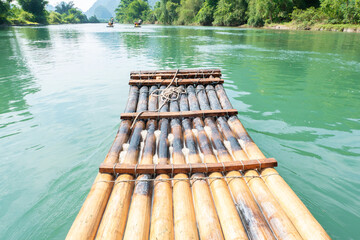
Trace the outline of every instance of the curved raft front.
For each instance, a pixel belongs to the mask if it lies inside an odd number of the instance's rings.
[[[129,98],[115,139],[103,163],[88,195],[68,234],[66,239],[187,239],[330,239],[326,232],[274,168],[276,161],[265,157],[253,141],[237,117],[222,85],[221,72],[217,69],[173,70],[131,72]]]

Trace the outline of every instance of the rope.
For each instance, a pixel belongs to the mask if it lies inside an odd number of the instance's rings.
[[[173,78],[166,88],[162,89],[157,89],[153,91],[149,96],[160,97],[163,102],[159,108],[155,110],[149,111],[142,111],[138,113],[136,117],[135,117],[131,126],[130,129],[132,129],[140,115],[144,113],[145,112],[159,112],[165,104],[166,104],[171,101],[177,101],[179,98],[181,94],[185,94],[186,92],[187,91],[183,88],[179,86],[175,87],[170,85],[172,85],[176,80],[176,86],[177,84],[177,79],[176,77],[179,71],[179,69],[178,68]]]

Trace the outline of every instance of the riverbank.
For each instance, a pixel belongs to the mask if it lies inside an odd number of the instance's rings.
[[[275,24],[275,23],[266,25],[262,28],[269,29],[292,30],[302,30],[321,31],[328,31],[343,32],[347,32],[360,33],[360,25],[346,24],[319,24],[309,25],[299,24],[291,22],[286,23]]]

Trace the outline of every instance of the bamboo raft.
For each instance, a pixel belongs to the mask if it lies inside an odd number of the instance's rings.
[[[305,239],[331,239],[326,232],[274,168],[278,165],[274,158],[266,158],[250,137],[237,116],[237,111],[232,106],[222,85],[221,71],[217,69],[204,69],[202,70],[175,70],[131,72],[129,98],[115,139],[104,161],[99,168],[99,172],[89,193],[68,234],[66,239],[124,239],[128,240],[141,239]]]

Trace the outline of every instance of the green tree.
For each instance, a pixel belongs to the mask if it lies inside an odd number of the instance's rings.
[[[181,24],[190,24],[194,22],[195,18],[195,17],[201,8],[204,1],[202,0],[181,0],[180,5],[178,9],[179,14],[178,23]]]
[[[46,23],[47,20],[46,15],[47,17],[47,12],[45,9],[45,7],[48,2],[45,0],[18,0],[18,2],[24,11],[28,12],[34,15],[34,17],[33,21],[40,23]]]
[[[48,23],[51,24],[59,24],[63,23],[61,14],[57,13],[59,12],[51,11],[49,14],[48,19]]]
[[[119,5],[117,9],[115,10],[116,14],[116,19],[120,22],[125,22],[126,14],[127,9],[130,4],[133,0],[121,0]]]
[[[92,16],[91,16],[88,21],[90,23],[97,23],[101,22],[97,19],[96,15]]]
[[[126,22],[131,23],[140,19],[141,19],[144,21],[146,21],[150,11],[150,8],[147,2],[147,1],[138,0],[134,0],[134,1],[130,3],[127,9],[126,21]]]
[[[214,14],[214,25],[220,25],[233,26],[240,25],[246,23],[247,19],[246,13],[248,6],[247,0],[220,0],[217,6],[216,10]]]
[[[67,3],[63,1],[61,2],[55,6],[55,12],[60,13],[58,14],[68,13],[69,10],[73,8],[74,8],[74,4],[73,1],[71,1]]]
[[[9,16],[10,12],[10,4],[12,0],[0,0],[0,24],[7,22],[7,17]]]
[[[327,15],[329,19],[328,19],[330,23],[354,23],[352,24],[360,23],[360,1],[358,0],[321,0],[321,10]]]
[[[214,12],[217,4],[217,0],[205,0],[201,8],[197,14],[195,19],[196,23],[200,24],[201,25],[211,25],[214,20]]]
[[[136,20],[141,19],[144,21],[146,21],[151,12],[151,10],[147,1],[139,0],[124,0],[120,2],[119,6],[116,10],[116,18],[119,22],[126,23],[130,23],[135,21]]]
[[[69,10],[68,13],[63,13],[62,16],[63,20],[67,23],[87,23],[88,21],[88,20],[85,14],[84,14],[79,10],[75,8],[73,8]]]
[[[248,24],[252,26],[263,26],[265,22],[268,23],[285,21],[290,20],[290,14],[293,9],[293,0],[276,0],[278,1],[270,0],[250,0],[248,7]]]
[[[180,4],[180,0],[161,0],[155,4],[154,13],[156,18],[160,23],[167,24],[173,24],[178,18],[178,12],[177,10]]]

